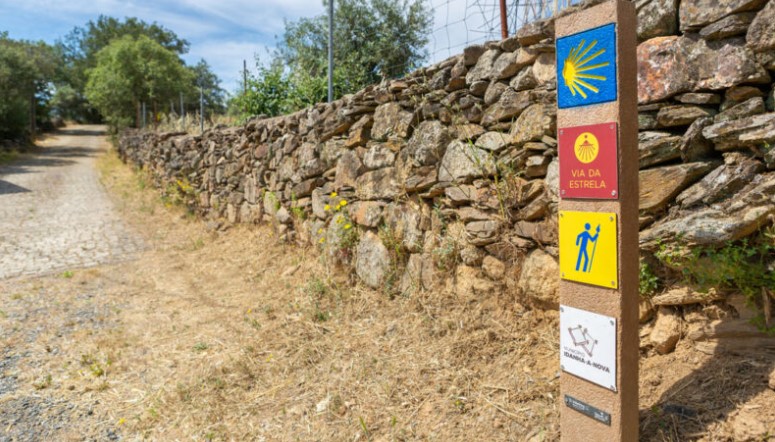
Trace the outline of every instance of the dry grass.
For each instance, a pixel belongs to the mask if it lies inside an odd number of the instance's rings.
[[[173,440],[490,440],[557,439],[557,407],[556,314],[521,310],[511,295],[495,293],[485,299],[459,296],[450,290],[396,298],[349,284],[345,272],[329,268],[316,250],[280,245],[269,227],[238,227],[216,233],[178,207],[166,207],[141,173],[136,175],[111,153],[99,160],[106,187],[116,196],[116,205],[147,239],[150,249],[134,262],[83,271],[75,269],[71,278],[55,277],[15,282],[15,291],[44,291],[48,298],[61,300],[24,325],[42,329],[34,341],[37,349],[21,381],[26,389],[66,398],[80,407],[94,407],[99,424],[80,424],[80,435],[112,428],[130,439]],[[73,321],[73,312],[91,311],[88,322]]]

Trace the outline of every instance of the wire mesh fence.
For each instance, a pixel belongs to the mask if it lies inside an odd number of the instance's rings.
[[[466,46],[502,38],[500,0],[430,0],[434,13],[434,27],[431,33],[429,48],[430,61],[434,62],[459,53]],[[513,35],[518,29],[530,22],[550,17],[559,11],[573,4],[577,4],[581,0],[506,0],[506,21],[509,35]]]

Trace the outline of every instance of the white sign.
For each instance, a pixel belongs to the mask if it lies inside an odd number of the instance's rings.
[[[560,363],[562,370],[616,392],[616,318],[602,315],[583,310],[561,305],[560,310]]]

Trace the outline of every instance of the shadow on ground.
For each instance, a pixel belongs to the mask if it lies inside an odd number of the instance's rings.
[[[771,435],[775,428],[767,428],[775,423],[775,417],[770,416],[771,420],[762,414],[760,408],[772,408],[773,401],[759,395],[769,391],[768,378],[775,367],[775,336],[770,343],[757,347],[741,347],[736,349],[739,339],[720,340],[714,354],[690,374],[674,382],[649,409],[641,409],[641,441],[728,440],[758,440],[762,433]]]

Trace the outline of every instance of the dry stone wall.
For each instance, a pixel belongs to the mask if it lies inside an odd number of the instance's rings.
[[[553,19],[531,23],[506,40],[466,48],[463,53],[399,79],[375,85],[330,104],[320,104],[291,115],[251,121],[243,126],[209,130],[200,136],[176,133],[128,133],[121,137],[119,151],[125,160],[149,170],[164,189],[171,186],[187,197],[187,203],[201,215],[231,223],[271,222],[282,239],[318,246],[334,261],[352,266],[364,284],[403,292],[432,287],[453,279],[455,289],[476,294],[510,289],[532,304],[551,308],[557,305],[557,232],[558,172],[556,130],[556,87]],[[639,17],[638,69],[641,241],[643,252],[654,251],[659,242],[679,236],[692,244],[715,245],[747,236],[771,222],[775,211],[775,120],[772,76],[775,72],[775,0],[636,0]],[[591,1],[562,13],[597,3]]]

